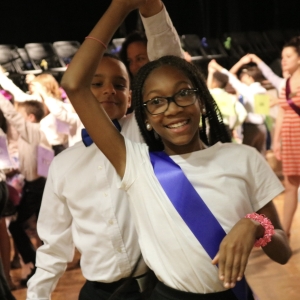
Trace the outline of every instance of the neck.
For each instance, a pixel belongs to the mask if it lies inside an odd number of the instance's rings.
[[[298,67],[291,75],[291,79],[294,78],[300,78],[300,67]]]
[[[169,156],[174,155],[178,155],[190,153],[205,149],[206,147],[206,145],[199,139],[196,141],[198,142],[190,143],[187,145],[176,145],[172,144],[170,145],[166,144],[168,143],[164,144],[165,148],[164,150]]]

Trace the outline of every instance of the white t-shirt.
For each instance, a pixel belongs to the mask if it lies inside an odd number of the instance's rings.
[[[197,293],[211,293],[225,290],[218,277],[217,267],[211,264],[211,259],[177,212],[160,185],[154,173],[149,157],[147,145],[134,143],[126,139],[127,161],[125,173],[120,187],[128,192],[131,212],[135,223],[144,260],[162,282],[175,289]],[[241,218],[247,214],[258,210],[264,206],[276,196],[284,190],[282,185],[264,159],[254,148],[243,145],[218,143],[209,148],[188,154],[172,156],[172,158],[181,168],[221,225],[227,234]]]

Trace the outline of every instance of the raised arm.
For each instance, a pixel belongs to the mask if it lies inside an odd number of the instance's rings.
[[[228,77],[229,82],[236,91],[237,92],[240,94],[247,94],[249,87],[245,84],[240,81],[232,72],[224,68],[220,65],[214,60],[211,60],[210,64],[209,62],[210,68],[214,68],[215,70],[223,73],[227,75]],[[238,65],[238,64],[239,63],[235,64]],[[241,65],[243,65],[242,63]]]
[[[233,74],[236,75],[239,70],[242,66],[251,62],[251,61],[248,55],[246,55],[242,57],[237,63],[233,65],[229,71]]]
[[[184,58],[184,53],[182,49],[180,40],[177,32],[170,18],[166,9],[161,0],[149,0],[143,5],[139,9],[141,17],[145,30],[146,35],[148,40],[147,46],[147,50],[148,56],[150,61],[154,60],[166,55],[172,55]]]
[[[285,81],[285,79],[275,74],[268,65],[263,62],[259,57],[254,54],[248,54],[252,62],[256,63],[256,64],[261,71],[265,78],[269,80],[271,83],[276,89],[278,93],[282,87]]]
[[[116,129],[104,110],[91,91],[91,85],[93,77],[105,51],[106,46],[111,40],[115,32],[130,12],[146,2],[146,0],[113,0],[107,10],[82,44],[73,59],[62,79],[61,85],[65,89],[72,104],[86,128],[95,143],[113,165],[122,178],[125,170],[126,156],[126,152],[124,138]]]
[[[39,125],[35,123],[32,123],[28,121],[23,117],[21,113],[19,113],[9,101],[1,95],[0,96],[0,108],[2,111],[6,119],[14,128],[23,139],[29,143],[31,143],[36,140],[36,135],[39,135]]]
[[[208,65],[208,72],[207,83],[206,81],[208,89],[212,89],[213,87],[213,80],[214,72],[217,70],[213,67],[213,63],[215,62],[211,61]]]
[[[3,71],[3,70],[0,66],[0,84],[2,88],[10,92],[14,97],[15,101],[23,102],[24,101],[33,99],[33,96],[25,93],[19,87],[15,85],[13,81],[7,77]]]

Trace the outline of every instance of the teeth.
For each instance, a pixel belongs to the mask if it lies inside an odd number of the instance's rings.
[[[185,121],[183,122],[182,122],[174,124],[167,126],[169,128],[177,128],[182,126],[188,123],[189,122]]]

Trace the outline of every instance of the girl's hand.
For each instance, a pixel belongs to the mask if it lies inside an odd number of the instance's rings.
[[[249,57],[251,62],[258,64],[262,61],[261,60],[257,55],[253,54],[248,54],[248,58]]]
[[[217,63],[215,59],[213,59],[209,62],[208,67],[208,69],[211,70],[217,71],[221,72],[223,68],[222,66]]]
[[[257,237],[263,229],[259,223],[249,219],[244,218],[237,222],[236,224],[226,236],[221,243],[219,251],[215,257],[212,261],[214,265],[218,264],[219,270],[219,277],[223,282],[225,288],[233,288],[238,280],[239,281],[243,278],[248,259]]]
[[[243,56],[240,60],[239,62],[242,64],[249,64],[251,61],[251,59],[248,53],[247,55]]]

